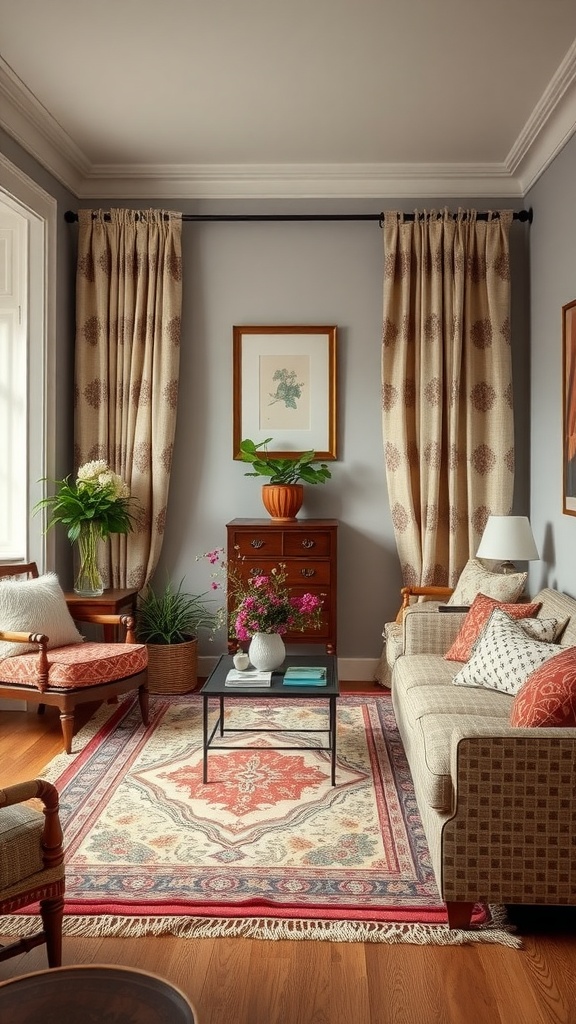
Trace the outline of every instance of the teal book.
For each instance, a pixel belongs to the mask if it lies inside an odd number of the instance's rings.
[[[283,681],[284,685],[307,686],[322,686],[326,685],[327,681],[326,669],[321,667],[291,666],[285,670]]]

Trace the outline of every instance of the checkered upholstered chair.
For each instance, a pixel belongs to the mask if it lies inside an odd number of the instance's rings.
[[[65,597],[54,574],[39,576],[36,563],[0,566],[0,697],[24,700],[43,710],[45,705],[58,706],[66,753],[71,753],[74,728],[74,713],[76,704],[107,700],[132,691],[138,691],[142,720],[148,725],[147,647],[135,641],[134,620],[131,616],[81,612],[82,621],[105,625],[123,626],[125,633],[125,643],[109,643],[83,640],[66,606]]]
[[[59,801],[58,792],[52,784],[42,780],[34,780],[0,789],[0,915],[6,915],[39,902],[42,928],[37,932],[0,948],[0,961],[29,950],[38,945],[46,943],[49,967],[57,967],[61,965],[62,933],[65,881],[61,828],[58,813]],[[44,805],[43,813],[24,803],[37,797]]]

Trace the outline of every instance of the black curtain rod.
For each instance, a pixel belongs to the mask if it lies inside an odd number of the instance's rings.
[[[279,222],[302,221],[378,221],[382,228],[385,216],[383,212],[378,214],[281,214],[270,214],[256,215],[246,214],[234,215],[182,214],[182,220],[186,222]],[[530,209],[513,212],[513,220],[532,223],[534,210]],[[78,214],[72,211],[65,211],[64,218],[67,223],[78,222]],[[476,220],[488,220],[490,215],[486,212],[481,212],[476,215]],[[416,215],[412,213],[404,213],[402,216],[405,221],[414,221]],[[499,211],[494,211],[491,215],[495,218],[499,217]],[[456,219],[458,215],[451,213],[452,218]],[[105,219],[109,219],[109,215],[105,214]]]

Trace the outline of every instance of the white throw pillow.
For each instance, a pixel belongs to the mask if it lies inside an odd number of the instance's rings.
[[[469,660],[453,679],[455,685],[472,686],[490,688],[512,695],[517,694],[529,675],[547,660],[558,654],[558,647],[552,643],[533,640],[527,635],[520,622],[513,619],[500,609],[495,609],[491,614],[486,626],[474,646]]]
[[[48,648],[52,648],[82,642],[83,638],[77,629],[68,609],[65,598],[56,574],[48,573],[35,579],[20,581],[5,579],[0,581],[0,630],[13,632],[42,633],[49,637]],[[0,659],[37,650],[37,645],[0,641]]]
[[[508,574],[492,572],[485,568],[481,561],[475,558],[469,560],[462,571],[453,593],[447,603],[451,605],[467,606],[471,605],[475,597],[480,593],[502,602],[515,602],[522,593],[527,579],[527,573],[514,573]]]

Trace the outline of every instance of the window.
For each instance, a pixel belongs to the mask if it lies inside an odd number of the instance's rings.
[[[42,478],[54,476],[55,456],[55,321],[56,201],[0,154],[0,561],[35,560],[41,570],[54,563],[52,531],[44,537],[45,516],[32,516],[33,505],[46,493]]]

